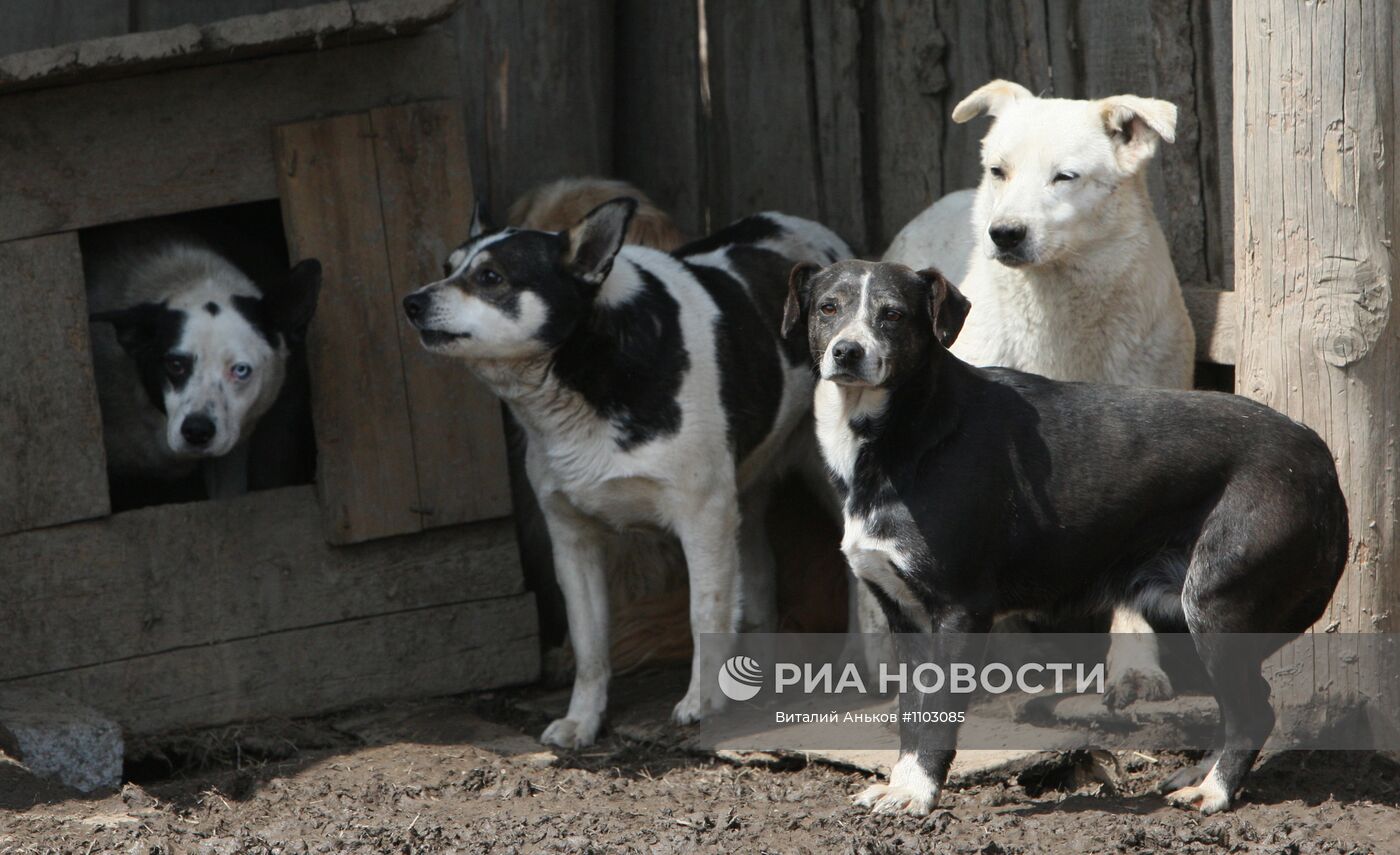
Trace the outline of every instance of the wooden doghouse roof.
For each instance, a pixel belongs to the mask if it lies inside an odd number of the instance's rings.
[[[416,32],[448,16],[460,0],[340,0],[311,6],[240,17],[204,25],[186,25],[168,29],[89,40],[0,57],[0,94],[68,83],[134,75],[167,68],[210,64],[273,54],[351,44]]]

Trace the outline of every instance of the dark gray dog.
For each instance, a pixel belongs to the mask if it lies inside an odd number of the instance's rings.
[[[1190,630],[1223,714],[1224,745],[1200,764],[1165,781],[1169,802],[1212,813],[1229,807],[1275,722],[1262,660],[1321,617],[1344,567],[1348,543],[1347,511],[1330,451],[1313,431],[1257,403],[1227,394],[1058,382],[1011,370],[972,367],[948,353],[970,305],[937,271],[845,260],[826,268],[800,264],[791,274],[782,330],[788,336],[804,321],[820,378],[814,393],[818,438],[845,510],[843,549],[855,574],[876,593],[895,633],[949,633],[933,646],[950,662],[979,658],[981,640],[998,614],[1017,610],[1102,612],[1119,605],[1134,608],[1158,625]],[[934,806],[955,752],[956,726],[902,725],[900,757],[887,784],[872,786],[855,799],[876,811],[925,814]],[[924,711],[960,712],[968,696],[947,693],[923,698]]]

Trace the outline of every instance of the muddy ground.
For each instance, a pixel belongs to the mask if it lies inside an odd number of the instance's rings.
[[[792,760],[769,766],[739,766],[687,752],[676,742],[609,734],[597,747],[576,753],[544,751],[532,740],[546,722],[542,690],[526,689],[426,702],[385,705],[322,718],[174,735],[132,744],[128,784],[118,793],[86,798],[37,781],[15,764],[0,764],[0,853],[65,852],[182,853],[712,852],[965,853],[1400,853],[1400,767],[1376,756],[1335,752],[1275,755],[1260,765],[1235,811],[1207,818],[1167,806],[1151,790],[1158,780],[1191,760],[1183,755],[1125,755],[1116,793],[1085,773],[1085,759],[1067,754],[1035,765],[1009,780],[979,780],[952,786],[936,813],[926,819],[873,817],[848,802],[871,778],[863,772]]]

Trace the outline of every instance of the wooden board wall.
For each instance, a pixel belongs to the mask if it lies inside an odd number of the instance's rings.
[[[324,272],[323,294],[308,342],[318,454],[317,482],[331,542],[347,543],[508,514],[510,506],[500,405],[458,362],[426,353],[403,316],[399,300],[417,287],[438,278],[441,262],[469,229],[473,197],[461,107],[454,102],[432,102],[287,125],[276,129],[278,173],[289,246],[295,258],[320,258]]]
[[[5,627],[0,683],[58,689],[102,710],[137,732],[277,715],[307,714],[372,699],[448,693],[533,680],[538,672],[534,598],[523,590],[513,527],[508,520],[477,523],[348,547],[329,547],[321,535],[319,507],[312,487],[296,487],[227,500],[150,508],[95,521],[0,537],[0,567],[5,568],[5,597],[0,599],[0,625]]]
[[[68,233],[0,244],[0,367],[0,484],[0,534],[104,515],[109,512],[106,469],[101,420],[91,362],[82,262],[76,234]]]

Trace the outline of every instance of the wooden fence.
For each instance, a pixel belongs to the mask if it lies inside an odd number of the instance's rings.
[[[466,0],[450,24],[458,38],[473,176],[479,192],[498,215],[531,184],[566,174],[608,173],[632,180],[650,193],[692,234],[758,209],[779,209],[827,222],[867,254],[879,254],[902,225],[941,194],[975,184],[980,171],[977,146],[987,122],[954,125],[951,107],[970,90],[996,76],[1013,79],[1044,95],[1084,98],[1129,92],[1169,99],[1180,107],[1176,144],[1164,147],[1152,174],[1152,187],[1181,282],[1191,285],[1231,288],[1230,7],[1228,0],[574,0]],[[0,6],[0,54],[75,40],[307,5],[312,0],[8,0]]]

